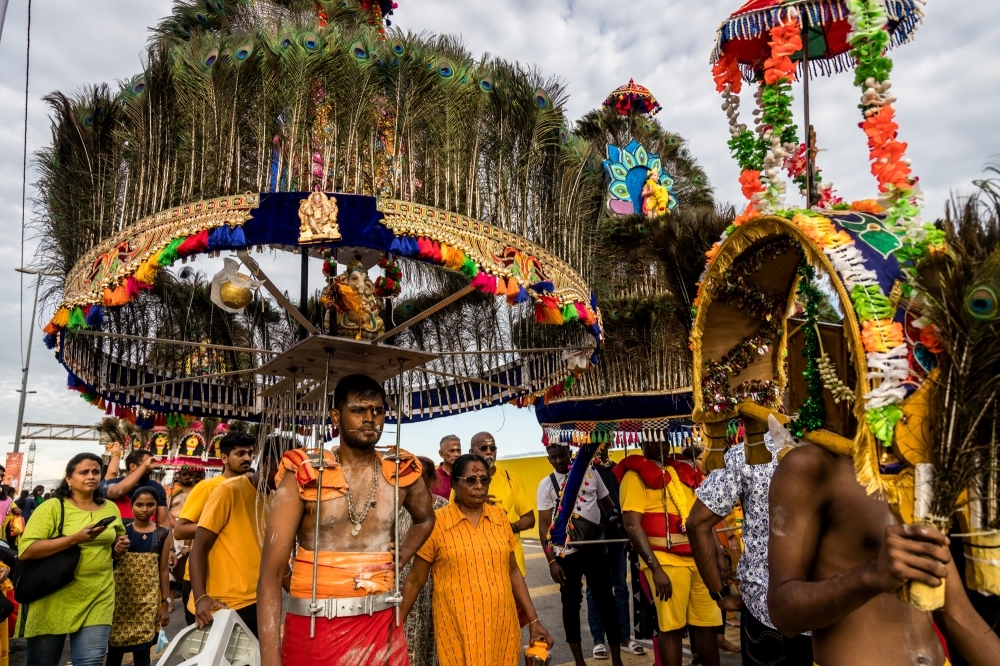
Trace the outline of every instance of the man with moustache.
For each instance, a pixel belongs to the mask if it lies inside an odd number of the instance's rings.
[[[454,435],[448,435],[441,439],[439,451],[442,461],[441,465],[436,469],[436,480],[431,489],[432,493],[447,500],[450,499],[451,491],[451,484],[450,477],[453,463],[461,454],[461,442],[458,436]]]
[[[499,470],[496,466],[497,446],[493,435],[487,432],[480,432],[472,437],[469,453],[480,456],[488,463],[491,480],[489,501],[493,504],[502,507],[507,514],[511,527],[518,539],[515,557],[522,576],[526,576],[526,568],[523,549],[520,539],[520,532],[530,529],[535,525],[535,505],[532,495],[526,490],[519,477],[506,470]]]
[[[399,545],[393,532],[397,508],[395,495],[396,461],[383,459],[374,449],[383,431],[385,416],[385,394],[381,385],[366,375],[351,375],[339,380],[334,393],[333,425],[340,430],[340,446],[330,451],[291,450],[283,458],[266,531],[258,588],[259,627],[263,666],[327,664],[332,665],[380,664],[402,666],[409,663],[403,626],[395,622],[395,604],[390,598],[394,585],[393,548],[400,547],[399,563],[407,563],[432,532],[434,524],[432,498],[421,477],[421,466],[412,454],[401,452],[399,464],[399,500],[412,517],[412,525]],[[281,632],[282,584],[296,543],[284,628]],[[317,566],[317,607],[311,605],[314,566]],[[319,512],[319,541],[315,540],[317,508]]]

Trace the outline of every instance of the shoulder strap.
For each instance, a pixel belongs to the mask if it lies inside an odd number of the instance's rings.
[[[560,501],[561,497],[561,489],[558,483],[554,472],[548,476],[554,489],[556,494],[556,504],[558,505]]]
[[[60,519],[57,538],[64,536],[63,532],[64,528],[65,508],[64,500],[61,496],[59,499],[60,507]]]

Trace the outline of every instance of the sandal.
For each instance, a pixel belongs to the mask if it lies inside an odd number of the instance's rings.
[[[634,640],[630,640],[628,644],[621,647],[622,651],[632,654],[637,655],[646,655],[646,649],[642,645],[638,643]]]
[[[593,658],[597,660],[605,660],[609,659],[609,654],[607,649],[603,643],[599,643],[594,646],[593,651]]]

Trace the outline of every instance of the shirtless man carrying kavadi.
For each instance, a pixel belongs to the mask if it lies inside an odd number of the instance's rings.
[[[883,498],[868,495],[856,478],[853,460],[807,444],[791,451],[779,464],[770,485],[769,578],[768,607],[773,625],[788,637],[811,630],[814,659],[819,666],[941,666],[949,663],[941,634],[973,666],[1000,666],[1000,640],[971,606],[947,546],[947,537],[931,527],[899,524]],[[921,612],[897,597],[895,592],[911,579],[936,587],[946,580],[946,605],[934,613]]]
[[[340,428],[340,446],[324,453],[320,500],[319,543],[314,542],[319,460],[317,451],[292,450],[283,456],[266,532],[258,587],[259,627],[263,666],[326,664],[343,666],[376,663],[398,666],[409,664],[403,626],[395,623],[395,605],[388,600],[394,585],[393,561],[396,463],[382,458],[375,450],[385,422],[385,394],[381,385],[365,375],[350,375],[340,380],[334,392],[333,426]],[[416,457],[404,452],[400,461],[400,503],[412,516],[412,525],[400,546],[400,564],[407,562],[430,535],[434,524],[431,495],[425,486]],[[296,544],[284,632],[280,632],[281,584]],[[315,619],[315,636],[311,638],[310,602],[314,559],[318,559],[317,604],[322,607]]]

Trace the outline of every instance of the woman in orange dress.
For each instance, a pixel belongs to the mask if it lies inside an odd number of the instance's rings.
[[[553,639],[538,619],[514,555],[517,540],[502,509],[486,504],[490,480],[487,463],[478,455],[465,454],[453,463],[451,478],[455,501],[437,511],[434,531],[415,557],[403,590],[402,617],[407,616],[429,575],[434,575],[433,610],[437,653],[441,666],[515,666],[520,660],[520,630],[515,602],[523,609],[528,620],[530,641],[543,640],[551,647]]]

